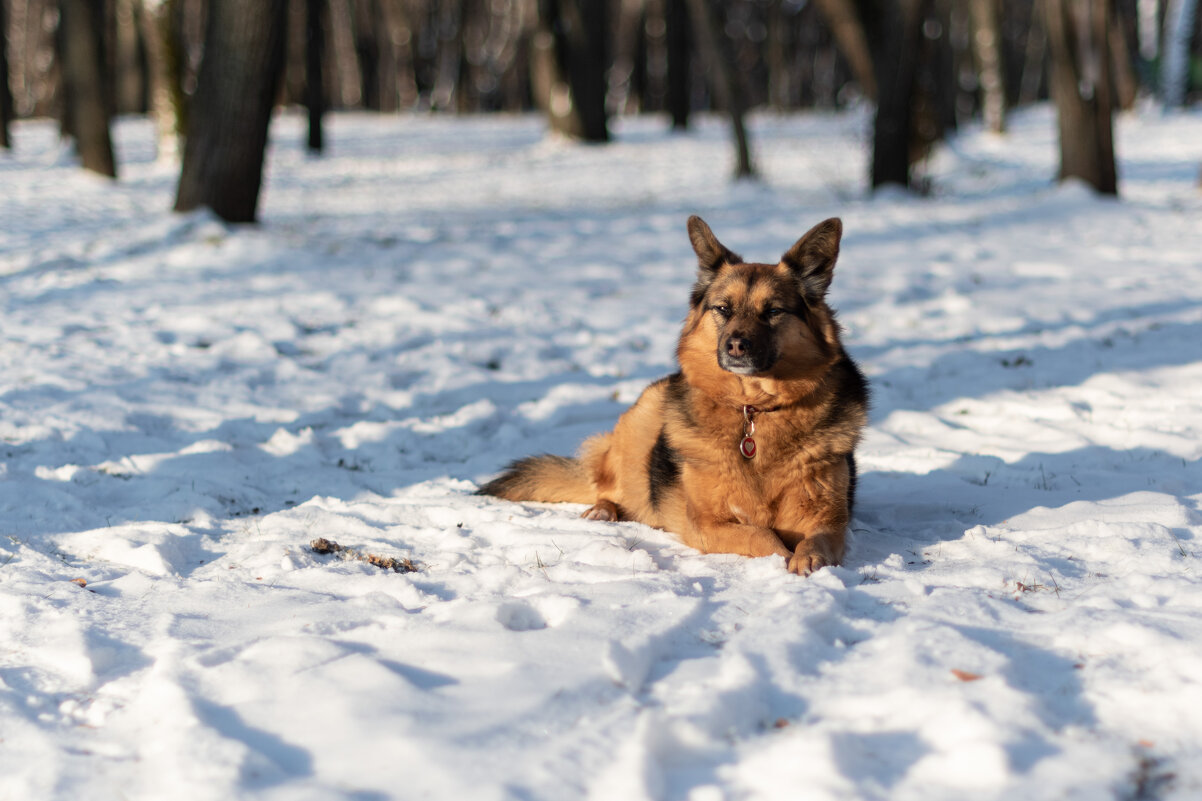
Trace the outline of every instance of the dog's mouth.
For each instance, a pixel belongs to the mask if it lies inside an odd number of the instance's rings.
[[[736,355],[729,353],[727,349],[720,348],[717,355],[717,361],[720,368],[726,371],[739,375],[752,375],[766,373],[772,368],[776,361],[774,354],[754,351],[749,351]]]
[[[720,356],[718,360],[719,366],[725,371],[740,375],[752,375],[759,371],[749,358],[733,358]]]

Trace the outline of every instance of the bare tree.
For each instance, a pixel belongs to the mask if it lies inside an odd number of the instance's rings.
[[[841,52],[848,63],[865,96],[872,100],[877,100],[878,90],[874,62],[865,29],[857,13],[853,0],[818,0],[817,5],[833,34]]]
[[[1027,29],[1022,71],[1018,82],[1019,88],[1017,99],[1018,105],[1027,105],[1038,101],[1044,88],[1047,77],[1046,61],[1048,48],[1047,27],[1043,21],[1046,15],[1044,0],[1034,0],[1031,19]]]
[[[681,130],[687,128],[691,105],[691,77],[692,65],[691,50],[692,38],[690,34],[688,9],[685,0],[665,0],[665,13],[667,88],[666,105],[671,116],[674,129]]]
[[[755,173],[744,120],[745,112],[744,94],[738,84],[728,37],[716,23],[710,0],[689,0],[689,8],[696,40],[705,62],[709,65],[712,85],[719,104],[727,110],[731,120],[736,162],[735,177],[739,179],[753,177]]]
[[[323,77],[324,31],[324,18],[325,0],[305,0],[306,17],[305,32],[306,36],[305,57],[305,98],[308,114],[308,150],[317,154],[324,148],[323,117],[325,102]]]
[[[191,109],[175,209],[182,212],[205,206],[229,222],[254,222],[260,192],[269,123],[282,69],[286,31],[286,0],[211,0],[205,38],[205,48]]]
[[[909,187],[912,146],[913,105],[922,23],[927,0],[885,0],[884,17],[878,19],[874,38],[878,43],[878,54],[875,59],[878,90],[877,110],[874,123],[873,156],[871,170],[871,183],[874,188],[890,184]]]
[[[948,7],[926,0],[819,0],[818,7],[864,95],[876,100],[870,180],[874,188],[891,184],[907,187],[911,185],[911,168],[955,121],[950,48],[947,44]],[[993,54],[1000,73],[1000,42],[995,22]],[[923,31],[928,21],[932,31],[939,31],[939,41],[926,41]],[[1000,91],[1000,74],[996,79]]]
[[[1155,83],[1152,79],[1153,66],[1160,56],[1160,12],[1161,0],[1136,0],[1136,11],[1135,20],[1141,76],[1150,83]]]
[[[610,113],[620,114],[633,110],[632,99],[636,94],[636,74],[647,13],[646,0],[617,0],[618,7],[613,66],[610,71],[607,104]]]
[[[377,0],[354,0],[351,5],[355,52],[358,58],[362,101],[367,110],[381,110],[380,38],[378,32],[380,28],[379,11],[379,4]],[[455,4],[447,2],[448,7]]]
[[[11,143],[9,127],[14,115],[13,99],[9,82],[8,53],[7,47],[8,33],[8,20],[4,0],[0,0],[0,148],[11,149]]]
[[[140,28],[141,0],[106,0],[106,51],[108,55],[105,80],[113,100],[112,107],[116,114],[141,114],[147,112],[149,105],[149,88],[146,47]]]
[[[287,63],[281,102],[324,108],[421,108],[466,112],[544,108],[557,128],[587,139],[607,139],[608,114],[669,111],[674,127],[686,127],[691,110],[703,107],[730,113],[764,104],[775,108],[838,107],[857,94],[875,100],[887,89],[880,116],[886,144],[918,166],[932,141],[968,113],[984,108],[990,127],[998,127],[1005,102],[1030,102],[1047,93],[1046,40],[1042,0],[702,0],[710,23],[692,10],[698,0],[287,0]],[[119,45],[106,68],[106,84],[120,86],[121,109],[154,108],[163,126],[163,154],[187,127],[186,115],[201,60],[209,0],[85,0],[91,7],[105,9],[105,37]],[[61,63],[52,53],[59,3],[79,0],[7,0],[9,65],[17,115],[47,115],[62,108]],[[1133,21],[1113,12],[1110,30],[1111,76],[1123,104],[1131,101],[1133,86],[1121,47],[1135,45]],[[1159,45],[1159,30],[1149,25],[1161,0],[1121,0],[1121,10],[1130,16],[1138,5],[1140,44]]]
[[[981,90],[983,114],[986,126],[989,130],[1000,133],[1006,129],[1006,99],[1002,65],[1000,24],[998,0],[968,0],[970,20],[970,33]]]
[[[83,168],[116,178],[116,167],[110,131],[110,112],[104,82],[103,4],[82,0],[61,0],[59,38],[65,99],[63,111],[63,130],[74,139]]]
[[[1121,12],[1116,2],[1110,15],[1109,44],[1112,60],[1113,80],[1119,109],[1126,111],[1134,108],[1138,94],[1139,82],[1124,26]]]
[[[1161,80],[1162,102],[1166,109],[1176,108],[1184,105],[1189,75],[1190,45],[1193,38],[1197,8],[1197,0],[1169,0],[1164,22],[1164,42]]]
[[[605,0],[539,0],[538,28],[533,41],[533,85],[540,104],[547,111],[553,129],[586,141],[603,142],[609,139],[606,99],[606,49],[608,20]]]
[[[456,108],[456,100],[463,101],[466,94],[462,78],[466,59],[464,51],[463,34],[465,27],[466,0],[445,0],[434,5],[438,12],[437,21],[437,33],[438,53],[436,61],[436,77],[430,95],[432,109],[447,110]]]
[[[139,16],[147,56],[150,108],[156,122],[158,157],[166,161],[175,161],[179,158],[186,117],[186,98],[183,91],[184,49],[180,27],[180,0],[141,0],[141,12]]]
[[[1044,0],[1045,19],[1052,60],[1051,80],[1052,94],[1057,107],[1060,148],[1060,180],[1079,178],[1104,194],[1117,194],[1117,174],[1113,144],[1112,61],[1109,46],[1110,0]]]

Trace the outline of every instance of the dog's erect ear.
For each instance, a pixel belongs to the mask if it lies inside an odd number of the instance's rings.
[[[725,264],[732,264],[741,262],[741,258],[732,252],[721,243],[712,232],[708,225],[698,216],[694,215],[688,219],[688,232],[694,250],[698,256],[699,266],[702,271],[715,272]]]
[[[718,240],[709,227],[698,215],[689,217],[687,226],[690,239],[694,250],[697,255],[699,264],[698,279],[693,289],[692,300],[694,305],[699,303],[707,288],[722,267],[727,264],[736,264],[742,261],[741,257],[729,250]]]
[[[796,276],[807,300],[820,301],[825,295],[831,282],[833,271],[838,254],[842,232],[842,224],[840,218],[830,218],[816,225],[795,243],[784,255],[781,260]]]

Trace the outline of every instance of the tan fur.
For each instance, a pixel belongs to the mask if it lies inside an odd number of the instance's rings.
[[[785,557],[789,569],[802,575],[842,560],[853,480],[853,452],[867,418],[867,395],[862,376],[841,347],[838,325],[824,298],[837,253],[841,226],[835,219],[816,226],[775,265],[743,263],[718,242],[701,219],[692,217],[689,228],[701,268],[693,306],[683,326],[677,353],[681,373],[650,385],[610,432],[585,441],[577,460],[540,456],[518,462],[481,492],[513,500],[568,501],[594,504],[584,515],[600,520],[634,520],[677,533],[685,543],[704,552]],[[774,356],[770,367],[743,375],[724,368],[719,360],[737,349],[729,338],[744,336],[749,346]],[[754,406],[756,457],[747,460],[737,449],[744,432],[744,406]],[[797,309],[796,313],[774,315],[768,311],[777,306]]]

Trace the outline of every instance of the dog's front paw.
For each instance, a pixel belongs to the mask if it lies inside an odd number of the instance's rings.
[[[798,543],[788,562],[788,570],[801,576],[808,576],[822,567],[837,565],[839,560],[825,540],[821,538],[805,539]]]

